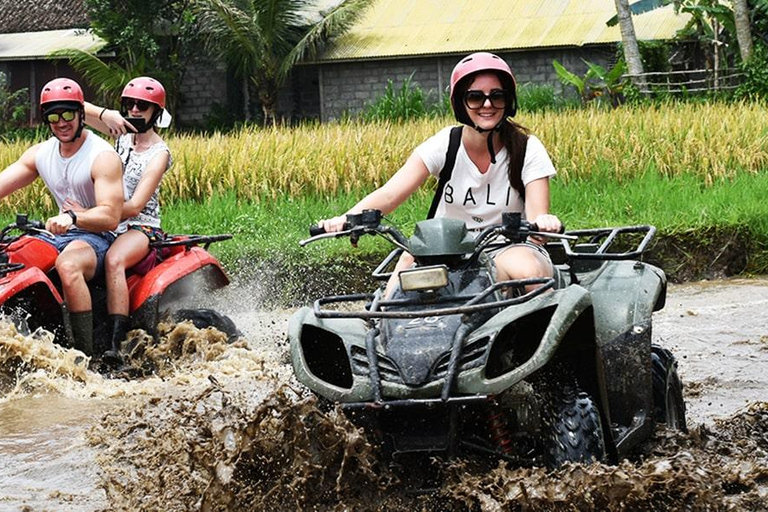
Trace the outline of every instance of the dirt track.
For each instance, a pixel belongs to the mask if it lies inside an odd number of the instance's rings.
[[[728,281],[702,282],[670,286],[666,308],[654,315],[654,340],[673,351],[678,360],[680,375],[684,384],[689,424],[712,423],[713,418],[730,416],[752,402],[768,400],[768,279],[742,279]]]

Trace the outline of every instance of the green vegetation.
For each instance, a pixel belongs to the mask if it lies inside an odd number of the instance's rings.
[[[764,199],[768,191],[768,129],[765,124],[765,109],[760,103],[683,104],[673,103],[610,110],[593,108],[521,113],[517,120],[533,130],[549,150],[559,174],[552,184],[552,208],[571,229],[630,224],[655,224],[659,229],[659,239],[682,240],[680,261],[698,252],[705,258],[716,259],[723,244],[735,243],[748,260],[737,272],[768,272],[768,221]],[[306,237],[309,224],[345,211],[366,193],[384,183],[405,160],[416,145],[453,120],[443,117],[393,123],[352,121],[322,125],[303,125],[293,129],[281,127],[248,128],[229,134],[168,136],[175,163],[162,189],[164,225],[168,232],[209,234],[231,232],[236,240],[215,244],[211,249],[231,267],[272,260],[279,267],[356,259],[389,250],[384,243],[365,239],[358,250],[350,250],[347,241],[335,241],[300,249],[297,242]],[[18,210],[43,218],[54,208],[49,195],[40,182],[3,200],[0,216],[7,220]],[[433,188],[425,186],[390,218],[408,231],[427,211]],[[0,166],[6,167],[29,146],[25,142],[0,144]]]

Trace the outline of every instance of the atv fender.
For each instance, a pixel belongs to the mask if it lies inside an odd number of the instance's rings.
[[[56,342],[64,346],[72,346],[68,324],[66,306],[61,296],[48,277],[43,271],[35,267],[28,267],[0,279],[0,309],[12,318],[20,314],[25,318],[20,318],[31,333],[40,327],[54,333]]]
[[[651,433],[653,426],[652,414],[653,406],[651,366],[652,314],[665,301],[666,281],[664,273],[656,267],[641,262],[619,261],[607,266],[591,287],[593,297],[597,344],[604,371],[612,424],[620,456]]]
[[[545,366],[553,357],[571,327],[576,321],[592,304],[591,296],[584,287],[573,285],[565,289],[546,294],[538,298],[520,305],[509,307],[497,314],[472,334],[468,342],[485,337],[495,339],[507,325],[535,311],[550,307],[555,308],[550,321],[539,344],[533,355],[527,361],[498,377],[490,379],[485,375],[486,368],[482,367],[459,375],[456,388],[460,393],[489,395],[501,393]]]
[[[139,280],[129,280],[130,306],[134,324],[150,332],[154,332],[160,317],[172,308],[190,297],[198,297],[202,293],[220,288],[228,284],[229,280],[219,263],[211,254],[199,247],[192,247],[187,250],[173,255],[160,263]]]
[[[355,345],[364,348],[368,327],[367,323],[361,319],[353,318],[331,318],[323,319],[317,318],[311,308],[303,307],[289,318],[288,335],[293,366],[297,379],[318,394],[332,401],[347,402],[372,400],[372,390],[368,379],[352,372],[347,346]]]
[[[33,267],[41,269],[43,272],[47,272],[53,268],[59,253],[54,245],[32,236],[23,236],[16,240],[10,244],[6,250],[9,263],[20,263],[25,265],[28,269]]]

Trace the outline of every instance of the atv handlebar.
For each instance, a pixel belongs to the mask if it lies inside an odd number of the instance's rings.
[[[24,233],[41,234],[51,238],[55,237],[53,234],[45,229],[45,224],[39,220],[30,220],[26,214],[17,213],[16,217],[16,221],[3,228],[0,232],[0,243],[8,242],[8,234],[14,230],[18,230]]]
[[[303,246],[322,239],[349,236],[353,243],[357,243],[361,235],[367,234],[376,235],[384,235],[395,245],[403,249],[408,250],[408,238],[394,227],[381,225],[382,213],[378,210],[365,210],[359,214],[348,214],[342,230],[330,233],[317,224],[309,227],[310,238],[300,241],[298,245]],[[524,240],[530,235],[561,239],[576,240],[573,236],[563,234],[564,225],[558,233],[540,231],[537,225],[522,219],[519,213],[506,213],[502,214],[502,224],[488,227],[476,237],[477,247],[481,250],[486,247],[492,238],[501,235],[514,242]]]

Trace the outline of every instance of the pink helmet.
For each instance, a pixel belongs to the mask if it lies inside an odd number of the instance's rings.
[[[460,123],[473,126],[465,107],[462,97],[469,83],[470,78],[480,72],[496,72],[505,90],[509,94],[505,110],[505,117],[514,117],[517,108],[516,89],[516,83],[510,68],[504,60],[496,55],[485,52],[472,53],[458,62],[452,72],[450,86],[450,98],[455,117]]]
[[[41,112],[45,115],[48,111],[63,108],[75,108],[80,109],[84,107],[84,95],[82,89],[77,82],[68,78],[57,78],[50,81],[43,86],[40,96],[40,106]]]
[[[121,97],[147,101],[158,105],[161,109],[165,108],[166,100],[166,93],[162,84],[158,81],[150,77],[137,77],[128,82],[124,88]]]

